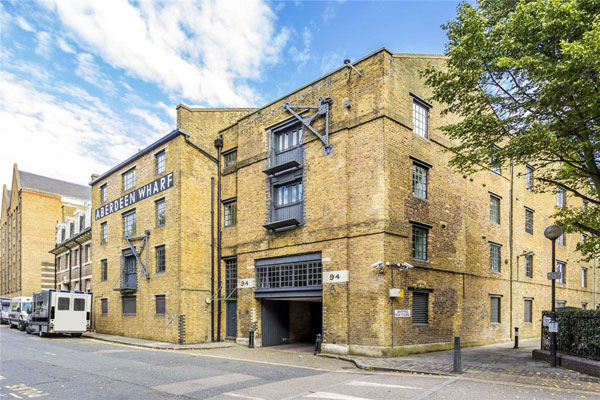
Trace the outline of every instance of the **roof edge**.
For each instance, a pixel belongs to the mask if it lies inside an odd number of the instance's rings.
[[[230,107],[222,108],[208,108],[188,106],[182,103],[178,104],[175,109],[183,108],[189,111],[200,112],[230,112],[249,111],[253,111],[257,109],[256,107],[251,107],[245,108],[247,107],[234,108]]]

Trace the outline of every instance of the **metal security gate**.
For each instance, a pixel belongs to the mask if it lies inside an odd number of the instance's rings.
[[[235,338],[237,335],[237,319],[236,315],[237,311],[237,301],[226,301],[226,337],[231,338]]]
[[[289,303],[286,301],[282,301],[262,300],[262,346],[269,346],[285,344],[289,344],[289,334],[290,318]]]

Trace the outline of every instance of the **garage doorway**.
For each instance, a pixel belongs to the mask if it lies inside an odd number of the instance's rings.
[[[262,346],[273,346],[291,344],[308,344],[314,346],[317,334],[322,333],[322,303],[320,298],[316,299],[302,299],[262,299]]]

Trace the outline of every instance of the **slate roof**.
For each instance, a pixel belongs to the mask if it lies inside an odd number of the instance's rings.
[[[70,197],[78,199],[87,200],[91,199],[91,187],[77,184],[43,176],[19,170],[19,175],[21,187],[27,189]]]

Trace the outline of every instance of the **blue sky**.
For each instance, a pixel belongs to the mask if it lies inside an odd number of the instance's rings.
[[[447,40],[440,25],[454,18],[458,1],[404,1],[370,2],[348,1],[218,1],[76,0],[16,1],[0,0],[0,125],[3,145],[0,149],[0,182],[10,186],[12,164],[18,162],[19,169],[85,184],[93,172],[100,173],[175,128],[175,108],[178,103],[207,107],[261,106],[340,66],[345,58],[356,60],[384,46],[395,52],[418,53],[442,53]]]

